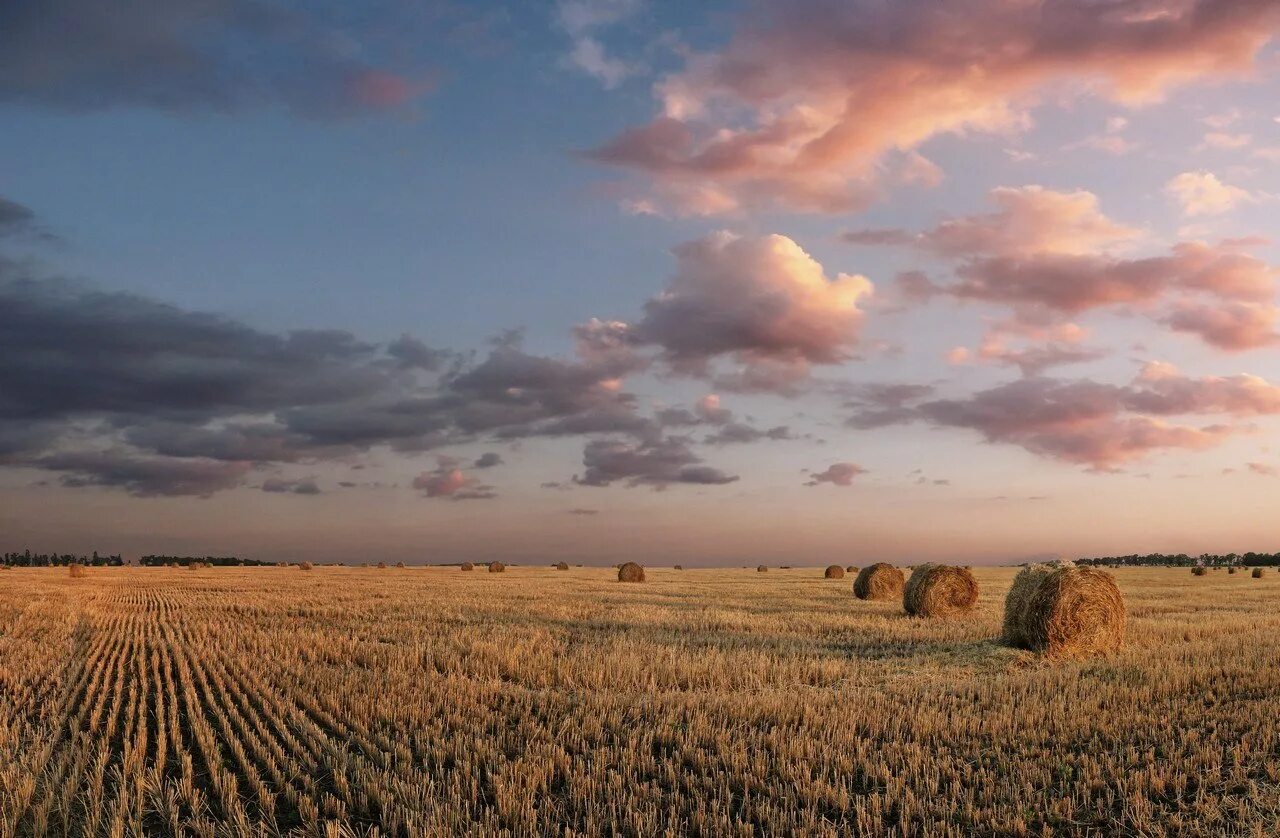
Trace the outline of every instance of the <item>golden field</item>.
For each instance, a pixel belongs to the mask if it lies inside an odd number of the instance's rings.
[[[1152,569],[1114,570],[1129,609],[1126,650],[1111,658],[1051,664],[995,643],[1013,569],[976,569],[982,592],[974,614],[944,621],[908,618],[899,603],[856,601],[851,578],[824,580],[821,568],[674,570],[649,566],[644,584],[619,584],[612,569],[508,567],[503,575],[446,568],[92,569],[72,579],[65,568],[0,571],[0,835],[427,835],[1277,835],[1280,828],[1280,575]]]

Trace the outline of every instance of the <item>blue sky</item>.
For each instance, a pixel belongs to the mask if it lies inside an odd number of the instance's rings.
[[[979,36],[927,3],[697,5],[611,0],[509,5],[376,3],[362,12],[231,0],[214,6],[149,4],[105,21],[77,0],[15,6],[0,42],[0,198],[0,245],[14,323],[49,321],[48,345],[10,344],[0,405],[0,485],[10,549],[62,537],[73,550],[224,552],[331,559],[363,542],[391,558],[430,559],[424,541],[458,558],[572,556],[602,563],[658,553],[688,562],[932,557],[992,561],[1044,553],[1266,549],[1255,517],[1280,467],[1270,442],[1280,404],[1274,323],[1274,216],[1280,189],[1280,54],[1272,5],[1244,0],[1119,0],[1109,9],[1073,0],[965,0],[991,22]],[[218,341],[248,329],[266,354],[182,342],[203,312],[219,316]],[[365,349],[331,338],[311,356],[275,342],[298,330],[340,330]],[[404,334],[449,358],[413,367],[388,345]],[[175,337],[173,346],[127,347],[121,336],[136,321]],[[294,363],[323,390],[262,396]],[[272,440],[271,453],[227,452],[225,437],[246,427]],[[581,344],[591,318],[617,323],[606,344]],[[203,376],[228,362],[243,393]],[[52,334],[61,322],[102,324],[63,339]],[[533,398],[522,376],[545,374],[553,382]],[[1196,529],[1181,512],[1213,494]],[[929,290],[912,296],[900,274],[924,275]],[[65,399],[41,378],[97,394]],[[884,400],[891,384],[918,388],[898,402]],[[91,37],[82,43],[62,35],[73,20]],[[65,299],[57,277],[86,282]],[[92,292],[130,295],[106,307]]]

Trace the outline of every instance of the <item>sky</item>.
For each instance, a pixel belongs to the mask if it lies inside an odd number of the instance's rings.
[[[818,0],[691,4],[648,0],[565,0],[543,3],[295,3],[258,0],[142,0],[108,12],[87,0],[17,0],[0,8],[0,550],[240,556],[270,560],[447,562],[467,560],[718,565],[947,561],[986,564],[1037,557],[1279,550],[1280,276],[1280,5],[1272,0]]]

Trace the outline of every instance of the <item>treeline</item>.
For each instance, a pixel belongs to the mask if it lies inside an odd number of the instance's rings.
[[[140,564],[149,567],[161,567],[169,565],[187,566],[193,563],[201,563],[211,566],[268,566],[275,563],[250,559],[244,559],[232,556],[224,557],[205,556],[199,557],[156,555],[145,555],[140,558]]]
[[[34,554],[28,549],[21,552],[6,552],[3,557],[3,565],[18,567],[38,567],[65,566],[73,564],[96,566],[121,566],[126,563],[120,555],[100,555],[96,550],[89,556],[72,554],[42,553]]]
[[[1224,554],[1202,554],[1198,556],[1191,556],[1187,554],[1151,554],[1088,558],[1076,560],[1076,564],[1106,566],[1178,566],[1189,567],[1199,565],[1207,567],[1228,567],[1232,566],[1261,567],[1280,566],[1280,553],[1273,554],[1252,552],[1241,554],[1234,553]]]

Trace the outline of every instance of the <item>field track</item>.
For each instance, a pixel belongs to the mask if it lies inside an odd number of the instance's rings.
[[[64,568],[0,571],[0,835],[682,835],[1277,835],[1280,822],[1280,576],[1137,569],[1116,570],[1131,616],[1128,647],[1114,658],[1052,665],[994,642],[1012,569],[977,569],[982,595],[972,617],[931,621],[906,618],[899,604],[857,601],[849,579],[824,581],[820,568],[685,571],[651,568],[643,585],[619,585],[608,569],[509,568],[503,575],[444,568],[319,568],[95,569],[73,580]]]

